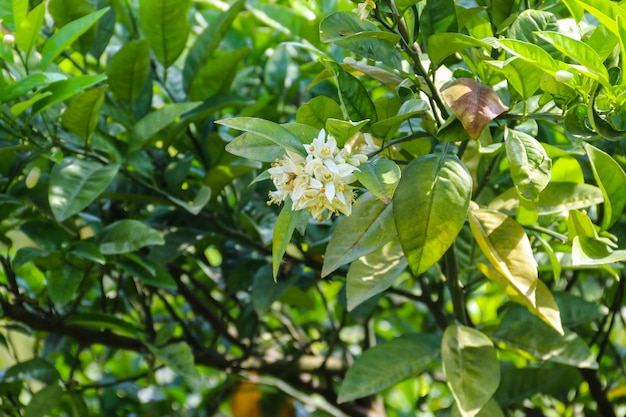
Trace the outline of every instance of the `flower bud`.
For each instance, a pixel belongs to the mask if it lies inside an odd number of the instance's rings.
[[[574,75],[570,72],[565,70],[560,70],[556,72],[555,77],[556,81],[562,83],[566,83],[570,82],[574,79]]]
[[[5,34],[2,41],[4,45],[9,46],[13,46],[15,42],[15,37],[11,34]]]
[[[39,180],[41,171],[38,167],[33,167],[30,171],[27,176],[25,182],[26,188],[30,189],[34,188],[37,184]]]

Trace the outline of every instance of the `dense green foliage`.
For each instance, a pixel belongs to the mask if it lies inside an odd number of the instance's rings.
[[[0,0],[3,40],[0,57],[0,414],[8,416],[344,416],[617,416],[626,413],[626,316],[625,312],[626,208],[626,8],[608,0],[519,1],[369,0],[359,4],[341,0],[194,0]]]

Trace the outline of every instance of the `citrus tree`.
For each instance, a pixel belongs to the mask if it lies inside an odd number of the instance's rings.
[[[626,132],[626,9],[608,0],[521,1],[387,0],[348,1],[177,0],[1,0],[3,42],[0,46],[0,241],[0,411],[7,416],[167,415],[204,416],[483,416],[560,415],[617,416],[626,412],[624,281],[626,181],[623,140]]]

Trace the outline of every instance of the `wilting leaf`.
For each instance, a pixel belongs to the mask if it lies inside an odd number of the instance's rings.
[[[462,123],[471,138],[476,139],[489,122],[508,109],[501,101],[492,88],[478,83],[472,79],[464,78],[459,78],[453,82],[442,91],[443,97],[447,104],[455,115]]]

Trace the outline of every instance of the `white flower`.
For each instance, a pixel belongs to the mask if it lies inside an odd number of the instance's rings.
[[[356,196],[354,189],[350,184],[356,181],[354,174],[359,165],[367,161],[367,156],[360,154],[351,155],[347,150],[338,148],[336,139],[322,129],[312,143],[304,146],[307,154],[306,158],[288,150],[283,159],[276,161],[268,171],[277,191],[270,191],[268,204],[280,204],[288,197],[292,200],[292,210],[301,210],[305,209],[311,213],[312,217],[321,221],[324,211],[328,210],[328,217],[341,213],[349,215]]]
[[[352,10],[352,11],[358,15],[361,21],[365,21],[368,17],[371,10],[376,8],[376,4],[371,0],[366,0],[366,1],[358,4],[357,8]]]

